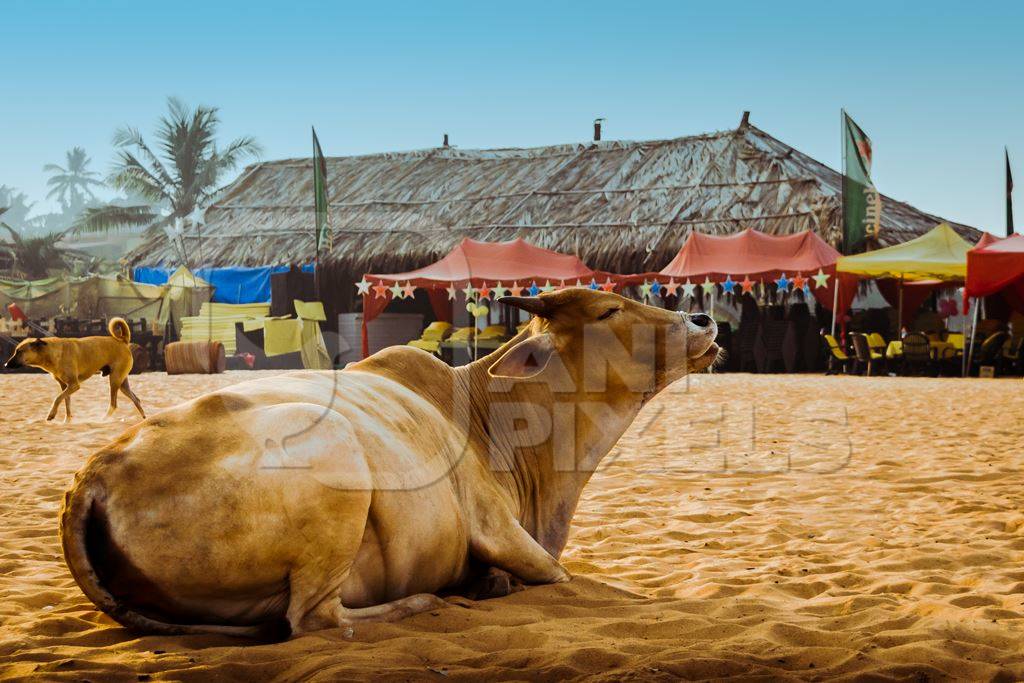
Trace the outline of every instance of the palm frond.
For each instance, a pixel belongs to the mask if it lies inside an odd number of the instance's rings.
[[[3,228],[10,232],[12,236],[14,246],[15,245],[20,244],[22,240],[21,234],[13,228],[4,222],[0,221],[0,228]],[[0,215],[7,210],[5,209],[0,210]]]
[[[123,149],[119,154],[118,167],[108,180],[109,184],[118,189],[137,193],[152,201],[160,201],[164,200],[173,201],[174,182],[166,183],[161,179],[157,177],[130,152]]]
[[[160,179],[160,184],[166,187],[172,187],[175,183],[174,179],[162,161],[150,148],[136,128],[126,126],[116,130],[113,140],[115,145],[122,148],[133,147],[148,161],[152,169],[149,173]],[[136,163],[142,165],[136,158]]]
[[[128,206],[128,207],[108,205],[103,207],[86,209],[71,227],[70,232],[77,233],[95,233],[142,226],[153,223],[160,217],[148,206]]]
[[[252,136],[245,136],[232,141],[226,148],[217,154],[218,160],[217,165],[219,170],[227,171],[236,167],[241,161],[243,157],[254,157],[258,159],[262,153],[262,148]]]

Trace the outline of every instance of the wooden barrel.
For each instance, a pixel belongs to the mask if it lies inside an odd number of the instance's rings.
[[[167,344],[164,351],[165,368],[168,374],[214,374],[224,372],[226,365],[226,358],[223,344],[219,341],[193,341],[189,342],[175,342]]]

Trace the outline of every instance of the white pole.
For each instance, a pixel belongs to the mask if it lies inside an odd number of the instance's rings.
[[[974,304],[974,312],[970,339],[969,350],[964,361],[964,375],[965,377],[969,375],[976,335],[976,329],[978,320],[978,316],[980,307],[980,303],[977,297],[973,298]]]
[[[903,304],[903,276],[902,273],[898,283],[899,290],[898,295],[898,315],[897,326],[901,333],[903,328],[902,322]]]
[[[834,339],[836,330],[837,313],[839,290],[840,285],[838,271],[835,274],[834,288],[833,311],[831,330],[831,334]]]

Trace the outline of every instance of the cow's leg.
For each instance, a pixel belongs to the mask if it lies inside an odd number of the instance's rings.
[[[485,528],[475,534],[472,544],[472,550],[474,555],[489,565],[505,571],[527,583],[542,584],[570,581],[571,575],[524,529],[511,516],[503,523],[488,523]]]
[[[379,605],[364,608],[352,609],[342,606],[339,612],[339,621],[344,624],[371,621],[396,621],[423,612],[448,607],[448,602],[433,594],[417,594]]]

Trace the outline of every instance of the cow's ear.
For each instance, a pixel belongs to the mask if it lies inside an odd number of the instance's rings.
[[[489,369],[489,374],[493,377],[515,378],[522,379],[534,377],[545,369],[556,351],[551,336],[545,333],[530,337],[508,349]]]

